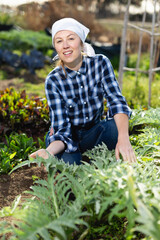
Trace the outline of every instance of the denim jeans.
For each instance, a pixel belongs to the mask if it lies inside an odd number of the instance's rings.
[[[83,153],[87,150],[89,150],[100,144],[105,143],[109,150],[114,150],[117,142],[118,134],[117,127],[114,120],[115,119],[107,120],[106,119],[99,122],[94,126],[88,130],[82,129],[74,129],[73,132],[73,137],[79,144],[79,148],[76,152],[66,153],[68,152],[63,152],[59,154],[55,155],[60,159],[64,159],[63,160],[65,163],[81,165],[82,156],[82,152]],[[49,132],[46,136],[46,148],[48,145]]]

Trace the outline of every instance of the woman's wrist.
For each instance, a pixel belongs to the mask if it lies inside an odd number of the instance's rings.
[[[50,143],[50,144],[46,149],[47,152],[48,150],[48,153],[54,156],[55,155],[65,150],[65,145],[62,141],[58,140],[56,141],[54,141]]]

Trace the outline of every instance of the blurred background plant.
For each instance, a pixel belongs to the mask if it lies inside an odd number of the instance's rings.
[[[0,24],[13,24],[13,20],[11,16],[7,13],[5,13],[1,12],[0,17]]]

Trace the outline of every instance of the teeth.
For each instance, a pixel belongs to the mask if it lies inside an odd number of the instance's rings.
[[[65,52],[64,55],[70,54],[72,52]]]

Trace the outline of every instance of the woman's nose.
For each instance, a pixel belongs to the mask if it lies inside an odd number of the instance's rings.
[[[68,42],[66,41],[64,41],[63,44],[63,48],[68,48],[69,46]]]

